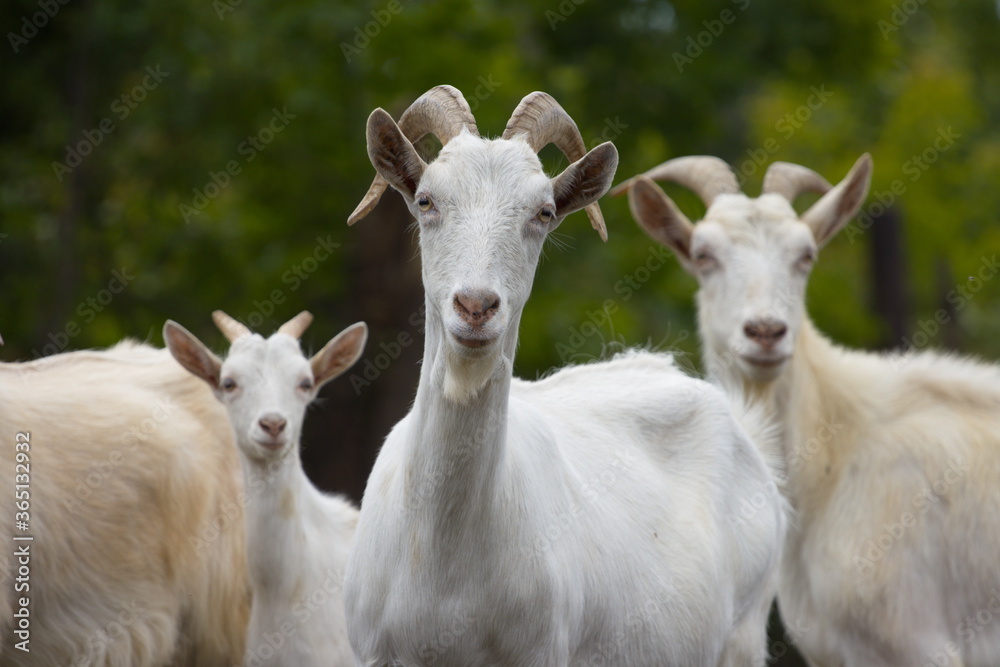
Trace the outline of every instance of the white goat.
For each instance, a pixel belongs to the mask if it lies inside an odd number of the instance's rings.
[[[635,217],[650,235],[672,248],[682,265],[699,280],[698,311],[706,365],[712,375],[739,385],[776,414],[783,428],[782,447],[788,467],[788,493],[797,515],[785,546],[779,595],[781,613],[811,665],[862,667],[916,665],[996,665],[1000,650],[1000,487],[1000,372],[998,368],[938,354],[886,355],[850,351],[833,345],[815,329],[805,312],[805,285],[818,249],[851,219],[865,199],[871,172],[871,158],[865,154],[834,189],[813,170],[777,162],[766,173],[762,196],[753,200],[740,193],[734,173],[718,158],[690,157],[670,161],[631,181],[630,201]],[[672,179],[697,191],[708,206],[704,219],[694,226],[650,179]],[[795,197],[807,190],[826,193],[800,217],[791,206]]]
[[[225,525],[238,506],[242,488],[240,468],[224,410],[213,401],[205,385],[180,368],[167,351],[127,342],[105,351],[72,352],[25,363],[0,363],[0,487],[14,496],[15,453],[22,454],[18,481],[27,527],[15,527],[15,508],[0,514],[0,641],[0,663],[6,666],[69,667],[160,667],[167,665],[232,665],[242,659],[250,599],[242,525]],[[11,541],[14,536],[32,536],[32,541]]]
[[[163,336],[175,358],[190,372],[205,380],[229,413],[244,468],[248,496],[246,505],[247,551],[253,599],[245,665],[279,667],[345,667],[355,664],[346,633],[342,583],[357,524],[358,510],[342,497],[323,494],[312,485],[302,468],[298,446],[306,409],[322,386],[353,365],[363,351],[368,327],[360,322],[344,330],[308,361],[302,354],[298,340],[313,318],[307,311],[299,314],[266,340],[219,310],[212,317],[233,345],[224,363],[180,324],[168,320]]]
[[[368,120],[368,151],[379,176],[350,222],[370,211],[387,182],[402,194],[419,224],[427,316],[424,360],[413,409],[390,433],[368,480],[345,589],[351,642],[362,666],[577,665],[764,665],[766,651],[765,624],[774,589],[784,525],[783,509],[765,464],[718,389],[680,373],[668,355],[634,351],[609,361],[564,370],[536,383],[511,378],[518,326],[545,236],[567,215],[586,206],[593,226],[604,236],[603,220],[595,202],[608,188],[618,162],[615,147],[606,142],[587,153],[574,122],[549,95],[534,92],[523,99],[499,140],[480,139],[468,105],[456,89],[439,85],[417,100],[397,123],[380,108]],[[554,142],[573,163],[550,181],[535,153]],[[411,144],[431,132],[444,143],[438,159],[425,165]],[[762,490],[766,507],[746,522],[730,521],[741,501]]]

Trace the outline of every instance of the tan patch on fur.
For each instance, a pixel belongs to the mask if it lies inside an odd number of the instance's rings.
[[[291,518],[295,516],[296,512],[296,505],[294,496],[291,489],[287,488],[283,493],[279,507],[279,513],[282,518]]]

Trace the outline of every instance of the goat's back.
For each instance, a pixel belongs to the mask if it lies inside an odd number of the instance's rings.
[[[237,664],[242,658],[248,606],[241,497],[241,473],[226,414],[203,382],[184,371],[165,351],[126,342],[107,351],[69,353],[24,364],[0,364],[0,479],[13,485],[15,434],[30,433],[30,522],[28,531],[16,531],[11,511],[0,515],[0,537],[10,545],[12,533],[32,535],[30,592],[31,653],[11,649],[12,586],[4,585],[0,600],[3,615],[4,665],[90,665]],[[6,549],[0,561],[0,572],[10,578],[17,568]]]
[[[621,521],[640,533],[638,525],[656,513],[665,518],[656,536],[657,550],[681,571],[688,565],[708,570],[735,571],[747,580],[734,582],[739,590],[754,590],[759,572],[774,570],[784,533],[786,506],[778,491],[775,466],[768,465],[756,441],[774,439],[773,430],[759,414],[740,410],[718,387],[683,373],[667,354],[633,350],[606,362],[566,368],[538,382],[515,382],[511,397],[526,402],[556,424],[562,452],[589,493],[586,503],[599,510],[609,501],[618,501],[626,514]],[[754,564],[743,573],[739,566]]]

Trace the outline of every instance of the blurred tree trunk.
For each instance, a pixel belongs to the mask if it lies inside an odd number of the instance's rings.
[[[82,156],[82,162],[66,176],[63,183],[66,190],[65,204],[57,217],[55,264],[55,285],[47,316],[40,324],[45,328],[35,334],[38,350],[48,342],[46,338],[49,332],[61,332],[73,315],[74,301],[81,278],[78,230],[83,212],[88,157]],[[90,65],[89,33],[85,26],[77,33],[70,49],[67,71],[66,92],[68,111],[72,120],[66,144],[75,147],[88,127],[90,115],[92,76]],[[57,161],[65,160],[65,153],[61,150]],[[86,17],[87,11],[81,2],[81,12]]]
[[[873,310],[886,323],[887,339],[882,346],[888,349],[897,349],[903,347],[903,339],[910,334],[908,327],[911,320],[911,292],[906,270],[904,238],[901,217],[897,208],[890,207],[881,215],[876,217],[871,227],[872,238],[871,247],[871,270],[873,290]]]
[[[352,302],[341,318],[344,326],[355,320],[364,320],[370,329],[368,343],[359,363],[324,389],[323,398],[306,422],[303,461],[310,478],[322,489],[341,492],[359,501],[378,451],[391,428],[407,413],[416,389],[423,350],[423,292],[416,236],[408,227],[412,219],[401,197],[390,188],[375,211],[350,230],[358,239],[346,264],[348,291]]]
[[[936,290],[939,299],[938,308],[945,311],[947,320],[941,325],[940,346],[952,350],[960,350],[962,342],[961,331],[958,320],[958,311],[955,304],[948,299],[948,294],[955,289],[956,282],[951,265],[946,257],[940,256],[935,264],[935,272]]]

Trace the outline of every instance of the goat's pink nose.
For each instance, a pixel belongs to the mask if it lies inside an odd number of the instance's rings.
[[[278,415],[273,414],[269,414],[259,419],[259,425],[264,431],[273,437],[280,435],[288,422],[286,420]]]
[[[494,292],[490,290],[467,290],[456,293],[454,300],[454,306],[456,311],[463,320],[472,326],[477,327],[481,326],[490,320],[500,306],[500,297]]]
[[[744,326],[744,333],[747,338],[755,342],[765,348],[770,348],[777,344],[787,333],[787,326],[784,322],[766,319],[749,321]]]

